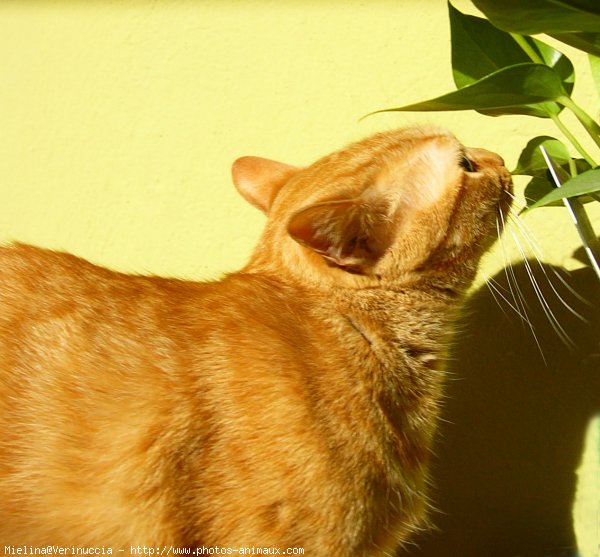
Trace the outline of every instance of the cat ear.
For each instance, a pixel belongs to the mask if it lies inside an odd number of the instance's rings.
[[[233,163],[232,170],[233,183],[240,194],[251,204],[265,213],[268,213],[275,198],[280,188],[286,183],[289,178],[299,170],[297,167],[271,160],[258,157],[246,156],[238,159]]]
[[[318,253],[338,266],[358,271],[372,265],[380,258],[391,243],[391,225],[385,209],[366,203],[362,200],[337,200],[315,204],[302,210],[292,217],[288,225],[288,232],[296,241]]]

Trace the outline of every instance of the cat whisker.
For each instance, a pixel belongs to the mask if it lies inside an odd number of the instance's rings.
[[[521,317],[523,325],[527,324],[545,365],[548,365],[533,324],[528,315],[526,299],[520,287],[512,264],[506,251],[504,236],[499,235],[501,231],[500,224],[502,222],[502,229],[507,228],[502,213],[499,214],[501,221],[497,220],[497,227],[504,263],[504,267],[507,284],[514,302],[514,307],[511,303],[510,306],[515,308],[516,313]]]
[[[518,197],[513,193],[509,191],[506,192],[506,196],[507,195],[511,198],[513,207],[517,209],[522,210],[526,208],[526,204]]]
[[[594,307],[594,304],[587,299],[582,296],[570,285],[568,283],[561,274],[552,267],[550,268],[554,273],[556,277],[567,289],[571,294],[584,304],[589,307]],[[582,317],[585,323],[589,323],[589,320]],[[567,271],[568,275],[570,273]]]
[[[534,273],[531,260],[535,260],[554,295],[566,309],[570,313],[585,323],[590,323],[582,314],[575,310],[560,291],[559,287],[566,288],[567,292],[581,302],[589,306],[590,302],[584,298],[572,288],[561,274],[552,266],[543,265],[543,253],[535,238],[524,222],[512,213],[507,216],[510,223],[510,233],[522,259],[525,269],[533,287],[536,296],[544,313],[555,332],[564,344],[573,349],[576,345],[565,329],[560,323],[544,294]],[[521,290],[512,271],[506,271],[507,277],[512,293],[511,281],[515,286],[516,290],[521,294]],[[503,225],[505,224],[502,214],[500,216]],[[557,278],[560,284],[555,283]],[[500,294],[497,288],[496,293]],[[524,301],[524,297],[519,296]]]
[[[506,278],[507,278],[507,284],[514,302],[514,306],[518,307],[523,305],[519,303],[522,299],[520,296],[517,302],[517,297],[513,289],[509,274],[512,275],[518,293],[518,284],[514,275],[514,270],[505,248],[504,237],[501,233],[502,229],[506,226],[502,214],[500,214],[501,221],[496,220],[496,226],[502,253]],[[525,307],[523,313],[526,315]],[[500,225],[502,222],[502,228]]]
[[[527,274],[530,280],[536,296],[544,313],[553,329],[557,335],[565,345],[571,348],[576,348],[575,344],[564,328],[559,322],[550,305],[544,296],[543,292],[536,278],[526,253],[513,229],[510,230],[511,234],[522,258]],[[543,269],[541,262],[537,259],[538,262]],[[564,302],[560,296],[558,296],[560,300]]]
[[[543,255],[540,248],[535,239],[524,222],[517,217],[511,215],[511,222],[517,227],[523,238],[531,249],[534,256],[554,293],[564,306],[574,315],[586,323],[590,322],[571,307],[558,292],[547,271],[547,267],[542,264]],[[580,301],[592,308],[591,303],[579,294],[569,285],[555,268],[550,266],[553,273],[567,289],[570,293]]]
[[[502,287],[496,280],[491,277],[486,278],[486,284],[487,284],[491,294],[496,301],[498,306],[505,315],[507,315],[502,305],[499,301],[497,296],[499,296],[520,318],[527,323],[528,319],[510,300],[501,291]]]
[[[505,273],[508,288],[514,302],[514,306],[518,309],[517,314],[523,317],[525,323],[527,323],[532,330],[533,334],[533,326],[528,314],[528,305],[526,301],[526,298],[520,286],[515,272],[513,263],[507,253],[505,236],[501,236],[500,240],[505,268]],[[500,214],[502,229],[508,228],[502,214]],[[500,231],[500,227],[498,224],[498,228]]]

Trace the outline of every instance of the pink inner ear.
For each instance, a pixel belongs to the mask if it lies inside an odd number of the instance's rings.
[[[324,202],[309,207],[296,214],[291,220],[288,226],[288,232],[295,240],[321,254],[326,255],[332,255],[342,245],[345,226],[343,221],[347,219],[355,205],[355,201],[345,200],[344,201]]]
[[[325,257],[339,266],[359,269],[375,263],[388,247],[390,240],[390,228],[382,210],[377,211],[374,207],[356,200],[342,200],[318,203],[299,212],[288,223],[288,232],[296,241]]]
[[[237,190],[248,202],[262,211],[268,213],[276,196],[280,189],[299,169],[296,167],[275,161],[258,157],[247,156],[237,159],[232,165],[232,179]]]

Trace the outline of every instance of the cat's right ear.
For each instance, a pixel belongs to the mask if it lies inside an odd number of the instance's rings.
[[[360,272],[376,263],[391,244],[393,224],[388,214],[388,209],[386,203],[367,203],[360,199],[342,199],[317,203],[302,210],[293,216],[288,225],[288,232],[292,238],[302,245],[312,250],[339,267]]]
[[[251,204],[265,213],[268,214],[272,204],[280,189],[300,168],[279,162],[258,157],[246,156],[238,159],[233,163],[232,170],[233,183],[240,194]]]

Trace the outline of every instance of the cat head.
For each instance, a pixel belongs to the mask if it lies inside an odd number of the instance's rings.
[[[262,269],[324,285],[372,286],[383,283],[406,284],[425,280],[444,288],[464,287],[472,280],[479,258],[498,235],[500,213],[505,214],[510,206],[511,178],[500,157],[483,149],[467,149],[449,132],[435,128],[408,128],[378,134],[325,157],[308,167],[300,168],[257,157],[243,157],[234,163],[232,171],[234,184],[244,197],[268,216],[265,232],[246,269]]]

